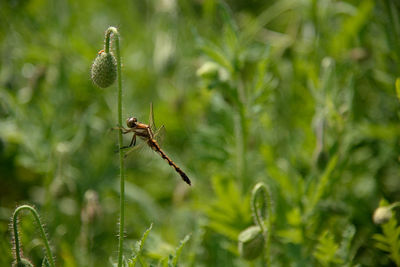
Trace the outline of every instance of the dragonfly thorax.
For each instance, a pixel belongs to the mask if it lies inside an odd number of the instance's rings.
[[[132,117],[131,117],[127,119],[126,122],[127,126],[130,128],[132,128],[136,126],[137,120],[136,118]]]

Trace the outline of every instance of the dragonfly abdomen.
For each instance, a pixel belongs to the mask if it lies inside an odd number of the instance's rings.
[[[148,143],[153,149],[154,150],[159,153],[162,158],[166,160],[169,164],[171,166],[175,169],[176,173],[177,171],[181,177],[187,184],[191,185],[191,182],[187,175],[170,159],[159,146],[157,142],[153,139],[149,139],[148,142]]]

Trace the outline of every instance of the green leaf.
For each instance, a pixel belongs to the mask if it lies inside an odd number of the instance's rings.
[[[377,243],[375,244],[376,248],[377,248],[385,252],[390,253],[391,251],[391,247],[388,245],[384,243]]]
[[[363,26],[364,26],[369,22],[372,15],[374,5],[375,5],[374,1],[368,0],[364,0],[366,1],[361,1],[356,14],[347,18],[343,23],[340,30],[337,34],[333,36],[332,41],[332,47],[334,54],[338,55],[350,46],[350,43],[354,38],[361,30]]]
[[[383,234],[376,234],[372,237],[377,241],[375,245],[377,248],[385,252],[389,253],[389,257],[395,262],[397,266],[400,266],[400,229],[397,220],[394,215],[389,221],[381,226]],[[381,201],[380,206],[385,205],[385,202]]]
[[[343,260],[336,255],[339,247],[337,243],[335,241],[333,236],[330,232],[326,231],[320,236],[318,246],[317,244],[316,250],[313,254],[316,259],[320,262],[322,266],[330,266],[330,264],[342,264]]]
[[[386,238],[384,235],[380,234],[375,234],[371,237],[374,237],[372,238],[379,242],[385,242]]]
[[[153,224],[152,222],[148,229],[144,232],[142,238],[136,243],[135,254],[129,261],[129,267],[134,267],[138,259],[140,261],[143,266],[143,261],[140,256],[144,246],[144,242],[145,242],[152,228]]]
[[[229,60],[223,52],[219,48],[214,45],[210,44],[206,44],[208,45],[202,45],[200,48],[207,56],[223,67],[231,73],[233,73],[234,68],[233,67]]]
[[[337,254],[344,261],[344,265],[349,266],[353,266],[352,262],[355,255],[355,253],[352,249],[352,242],[356,232],[356,229],[354,225],[348,225],[344,230],[342,233],[342,240],[340,244],[340,247]]]
[[[218,176],[214,176],[212,180],[213,184],[213,188],[216,193],[217,197],[216,199],[203,208],[207,214],[209,220],[208,227],[218,233],[229,238],[233,241],[236,241],[238,235],[244,227],[245,227],[250,223],[251,213],[248,196],[244,197],[241,195],[236,182],[231,179]]]
[[[310,200],[307,206],[307,216],[311,214],[314,210],[319,201],[320,201],[326,190],[330,180],[332,172],[333,172],[337,164],[338,160],[338,156],[337,154],[332,157],[327,166],[324,172],[320,178],[315,186],[315,190],[310,190],[311,195]]]
[[[40,266],[45,267],[50,267],[49,261],[48,261],[46,256],[43,258],[42,265]]]
[[[291,227],[290,229],[277,231],[277,235],[281,238],[282,238],[285,243],[301,244],[303,241],[303,235],[301,229],[297,227]]]
[[[176,250],[175,255],[172,259],[172,266],[175,267],[177,266],[177,263],[180,256],[183,248],[186,243],[190,240],[191,235],[189,234],[185,236],[183,240],[181,240],[179,245]]]
[[[400,78],[397,78],[395,83],[396,93],[398,99],[400,102]]]

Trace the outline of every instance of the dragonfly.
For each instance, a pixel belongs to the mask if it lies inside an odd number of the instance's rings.
[[[172,161],[161,148],[155,138],[155,136],[159,134],[159,132],[163,130],[165,126],[162,126],[157,130],[154,123],[153,106],[151,102],[150,107],[149,124],[145,124],[138,121],[136,117],[130,117],[126,120],[126,124],[128,128],[120,127],[113,128],[122,130],[123,134],[133,133],[133,135],[130,144],[127,146],[122,147],[119,149],[130,149],[125,153],[125,157],[130,153],[135,150],[136,141],[137,137],[141,138],[151,149],[159,154],[163,159],[167,161],[169,165],[173,167],[176,172],[180,175],[183,181],[190,185],[192,184],[190,180],[183,170]]]

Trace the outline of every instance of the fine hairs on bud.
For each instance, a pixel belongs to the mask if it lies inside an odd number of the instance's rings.
[[[47,258],[45,266],[55,267],[53,256],[50,247],[47,236],[45,232],[43,224],[42,224],[38,213],[33,206],[25,205],[21,205],[16,208],[13,214],[12,219],[13,245],[14,254],[15,260],[13,266],[21,267],[26,266],[33,266],[31,262],[22,256],[22,251],[20,243],[18,228],[18,216],[21,211],[25,210],[30,212],[33,216],[35,222],[36,222],[45,248],[46,254],[45,258]]]
[[[12,266],[15,267],[33,267],[34,265],[28,260],[24,258],[23,259],[22,257],[20,262],[14,262]]]
[[[238,250],[241,257],[247,260],[251,261],[263,254],[263,266],[270,266],[269,248],[270,244],[271,218],[271,198],[269,189],[267,185],[259,181],[253,188],[251,195],[251,206],[255,225],[248,227],[239,234],[238,239]]]
[[[381,206],[376,209],[373,215],[373,222],[376,224],[383,224],[387,222],[392,218],[392,214],[391,207],[389,206]]]
[[[393,216],[392,211],[394,209],[400,207],[400,202],[396,202],[389,205],[385,201],[381,200],[380,205],[374,212],[373,217],[373,222],[376,224],[384,224],[388,222],[392,217]]]
[[[102,50],[98,55],[94,61],[91,68],[91,79],[98,87],[102,88],[106,88],[112,85],[116,79],[117,75],[117,62],[115,56],[110,52],[106,52]]]
[[[253,260],[259,256],[262,252],[264,248],[264,244],[265,242],[263,234],[261,228],[258,226],[251,226],[246,229],[239,234],[238,241],[238,247],[239,253],[244,259],[249,260]]]

